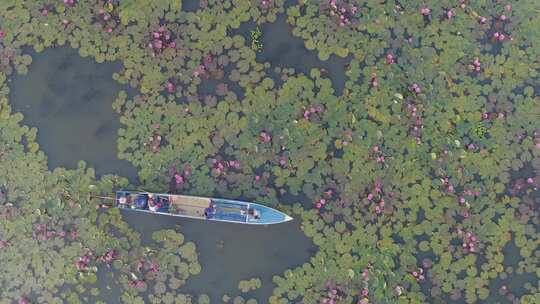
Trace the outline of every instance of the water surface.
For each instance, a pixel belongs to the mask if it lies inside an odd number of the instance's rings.
[[[273,275],[280,275],[287,269],[294,268],[303,264],[315,253],[316,247],[311,240],[304,235],[297,220],[281,224],[265,226],[246,225],[227,223],[207,222],[194,219],[187,219],[122,210],[123,218],[130,226],[141,234],[142,245],[152,243],[151,236],[153,232],[162,229],[174,229],[178,228],[188,241],[193,241],[196,245],[202,270],[200,274],[191,276],[187,281],[186,285],[181,288],[182,292],[194,295],[205,293],[211,297],[212,303],[221,303],[221,297],[225,294],[234,296],[241,293],[238,289],[238,281],[259,277],[262,282],[262,287],[254,292],[248,293],[249,297],[256,297],[260,303],[266,303],[271,294],[274,287],[272,280]]]
[[[81,58],[76,50],[66,47],[48,49],[39,54],[27,51],[33,58],[28,74],[13,76],[9,85],[11,90],[9,98],[14,111],[23,113],[25,117],[22,124],[38,128],[37,139],[41,150],[47,155],[49,168],[64,167],[70,169],[76,168],[79,160],[85,160],[88,166],[95,168],[97,175],[116,174],[129,178],[132,183],[136,180],[137,171],[129,162],[117,159],[117,132],[120,126],[119,117],[111,107],[119,91],[127,89],[112,79],[112,74],[121,70],[120,62],[97,64],[93,58]]]

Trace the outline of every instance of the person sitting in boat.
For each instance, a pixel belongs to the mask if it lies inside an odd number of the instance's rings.
[[[122,208],[126,208],[127,206],[127,198],[124,196],[123,196],[118,199],[119,206]]]
[[[211,204],[208,208],[205,208],[204,214],[207,219],[208,219],[212,218],[215,214],[216,213],[216,209],[214,205],[215,204]]]
[[[153,195],[152,194],[148,194],[148,206],[150,211],[155,212],[160,208],[159,203],[157,203],[154,199]]]
[[[256,219],[260,219],[260,214],[258,210],[251,208],[248,210],[248,214]]]
[[[143,194],[144,195],[138,195],[134,202],[137,209],[146,209],[147,207],[147,202],[148,200],[147,195]]]

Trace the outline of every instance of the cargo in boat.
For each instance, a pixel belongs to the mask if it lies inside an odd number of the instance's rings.
[[[132,191],[116,191],[115,206],[119,208],[151,213],[161,214],[180,217],[193,218],[204,220],[246,224],[262,224],[262,225],[283,223],[293,219],[284,213],[269,207],[256,203],[217,198],[211,198],[194,196],[167,194]]]

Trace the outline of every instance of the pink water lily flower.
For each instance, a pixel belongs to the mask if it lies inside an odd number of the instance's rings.
[[[395,62],[393,55],[391,53],[387,53],[386,56],[386,60],[387,64],[394,64]]]
[[[70,233],[71,240],[72,239],[76,239],[78,235],[78,232],[76,230],[72,230]]]
[[[109,250],[105,255],[104,260],[105,258],[105,261],[109,262],[113,260],[116,256],[116,254],[115,250]]]
[[[63,3],[67,5],[72,7],[73,6],[77,3],[76,2],[75,0],[63,0]]]
[[[159,271],[158,270],[158,266],[159,267],[157,262],[156,261],[152,261],[150,264],[150,271],[155,272]]]
[[[425,16],[429,15],[431,13],[431,9],[427,7],[423,7],[420,9],[420,13]]]
[[[20,298],[19,298],[17,302],[17,304],[29,304],[29,301],[24,297]]]
[[[237,170],[240,169],[240,161],[236,160],[230,160],[229,162],[228,160],[228,165],[230,168],[237,169]]]
[[[421,89],[420,87],[417,83],[413,83],[409,88],[411,92],[418,94],[421,93]]]
[[[271,136],[265,132],[264,131],[260,133],[260,139],[263,143],[267,143],[271,141]]]
[[[167,89],[168,93],[172,94],[173,92],[174,94],[175,89],[174,84],[170,82],[167,82]]]
[[[180,185],[184,183],[184,179],[183,176],[179,175],[180,174],[175,174],[174,177],[175,177],[175,181],[176,185]]]

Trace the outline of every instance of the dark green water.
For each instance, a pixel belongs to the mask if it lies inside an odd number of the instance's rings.
[[[41,150],[48,156],[48,165],[51,170],[57,167],[76,168],[79,160],[83,160],[96,170],[96,175],[117,174],[126,177],[132,182],[136,181],[137,171],[130,163],[117,158],[117,132],[120,126],[119,115],[114,112],[111,105],[121,89],[128,90],[112,79],[112,74],[120,70],[121,63],[108,63],[98,64],[91,58],[81,58],[76,50],[66,47],[47,50],[42,53],[28,52],[33,58],[28,74],[14,76],[9,84],[11,89],[10,102],[14,111],[24,113],[23,124],[38,128],[37,140]]]

